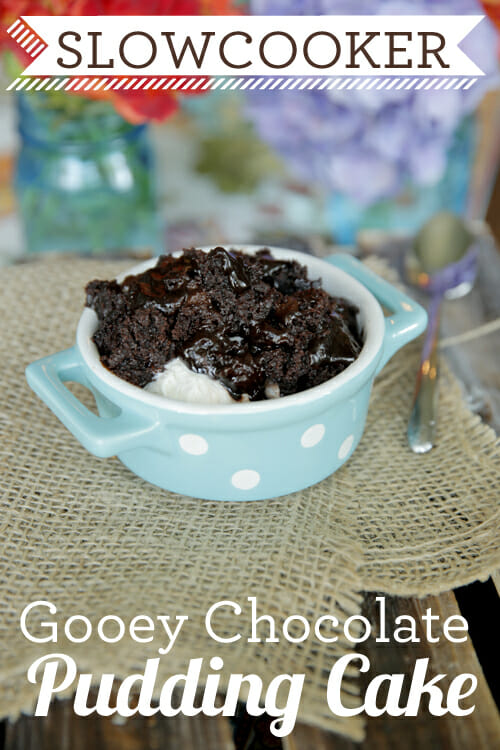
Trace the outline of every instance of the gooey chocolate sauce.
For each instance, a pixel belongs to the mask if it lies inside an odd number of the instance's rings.
[[[306,268],[295,262],[275,259],[267,249],[251,255],[218,247],[207,253],[194,249],[186,250],[177,258],[168,255],[160,257],[156,266],[140,274],[128,276],[120,285],[115,281],[92,281],[87,286],[87,304],[97,312],[99,325],[94,337],[103,364],[119,376],[139,386],[145,386],[173,357],[181,357],[192,370],[221,381],[236,400],[246,394],[252,400],[265,399],[267,386],[278,386],[281,395],[297,392],[321,383],[343,370],[356,359],[363,345],[356,321],[357,308],[344,299],[333,297],[320,287],[320,281],[309,281]]]

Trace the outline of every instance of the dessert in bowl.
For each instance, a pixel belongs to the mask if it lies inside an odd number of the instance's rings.
[[[121,282],[94,280],[87,284],[87,305],[97,313],[98,325],[93,337],[103,364],[115,374],[133,384],[174,399],[200,403],[242,403],[294,394],[324,382],[348,367],[358,356],[363,343],[357,320],[358,308],[345,299],[332,296],[320,286],[320,279],[309,279],[307,268],[296,261],[275,258],[267,248],[253,254],[217,247],[207,251],[192,248],[173,255],[160,256],[156,264],[138,273],[126,276]]]
[[[272,248],[273,259],[294,262],[306,267],[309,280],[321,279],[321,288],[330,296],[348,301],[345,322],[352,328],[352,311],[357,309],[358,351],[342,351],[343,367],[339,369],[328,360],[335,374],[322,381],[326,371],[318,374],[311,359],[312,381],[302,372],[295,372],[288,361],[271,368],[274,379],[241,377],[234,382],[218,369],[218,353],[210,350],[209,361],[200,361],[201,373],[213,364],[215,377],[230,391],[230,400],[224,403],[194,403],[162,395],[148,387],[166,364],[157,359],[146,377],[133,361],[131,383],[116,374],[121,352],[110,345],[114,335],[99,337],[99,330],[106,311],[106,296],[99,303],[94,286],[89,296],[98,309],[100,320],[93,309],[85,308],[79,322],[75,346],[29,365],[26,374],[30,385],[88,450],[98,456],[117,456],[126,466],[142,478],[168,490],[206,499],[242,501],[277,497],[306,487],[330,475],[349,458],[362,436],[373,379],[395,351],[422,332],[426,324],[426,312],[412,300],[348,255],[334,255],[324,260],[289,250]],[[75,381],[87,386],[95,396],[100,416],[90,413],[64,385],[64,381]],[[116,279],[119,283],[156,265],[156,257],[131,269]],[[257,369],[262,372],[262,362],[271,361],[272,347],[260,343]],[[253,254],[260,252],[258,247],[245,247],[238,250]],[[385,318],[380,302],[393,313]],[[99,343],[105,367],[94,339]],[[132,362],[129,355],[120,361]]]

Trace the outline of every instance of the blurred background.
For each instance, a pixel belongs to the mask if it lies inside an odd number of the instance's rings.
[[[218,92],[185,96],[111,92],[99,99],[61,92],[5,92],[7,85],[27,64],[17,45],[4,38],[0,74],[0,263],[8,263],[27,254],[64,251],[85,254],[153,254],[190,245],[252,242],[308,248],[318,253],[333,244],[373,246],[390,239],[412,236],[435,212],[446,209],[473,221],[487,219],[494,233],[500,233],[499,211],[493,203],[500,155],[500,125],[498,1],[482,5],[476,0],[400,1],[382,0],[376,4],[335,0],[296,2],[257,0],[246,3],[203,2],[203,12],[300,13],[412,13],[490,13],[463,45],[486,74],[476,85],[458,90],[357,90]],[[33,2],[8,3],[0,18],[5,26],[20,13],[35,12]],[[66,3],[64,12],[92,12],[92,3]],[[162,12],[157,1],[141,12]],[[177,12],[184,12],[185,0],[177,1]],[[45,12],[57,12],[57,3],[50,4]]]
[[[420,106],[418,102],[384,102],[378,112],[370,112],[371,103],[357,102],[356,92],[346,92],[351,99],[340,104],[312,91],[294,95],[255,92],[251,98],[236,92],[216,92],[184,100],[177,110],[161,122],[133,125],[122,119],[111,104],[63,94],[55,101],[43,93],[12,94],[4,91],[10,80],[4,64],[0,76],[0,263],[8,263],[26,254],[59,251],[87,254],[154,254],[193,245],[220,243],[261,243],[300,246],[305,243],[318,252],[332,244],[350,245],[383,242],[387,233],[392,238],[412,235],[436,210],[449,209],[473,219],[487,219],[494,233],[500,237],[500,196],[492,202],[499,165],[500,95],[494,86],[474,107],[451,123],[438,120],[452,117],[438,92],[422,92],[423,109],[437,108],[436,114],[428,113],[429,130],[446,129],[446,133],[419,133],[417,123],[400,121],[411,114],[402,110]],[[414,145],[420,134],[424,143]]]

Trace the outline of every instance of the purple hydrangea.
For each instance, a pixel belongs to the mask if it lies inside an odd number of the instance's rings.
[[[468,90],[386,91],[365,90],[255,91],[248,94],[248,112],[261,138],[272,146],[285,160],[296,175],[305,181],[319,183],[328,189],[345,193],[363,207],[382,199],[396,195],[408,180],[422,186],[435,184],[444,174],[448,152],[458,125],[473,112],[486,91],[498,84],[497,33],[488,19],[483,19],[460,46],[486,74]],[[250,11],[256,15],[364,15],[381,14],[484,14],[478,0],[381,0],[375,4],[372,0],[275,0],[250,0]]]

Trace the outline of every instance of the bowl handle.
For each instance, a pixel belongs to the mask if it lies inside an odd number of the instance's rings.
[[[83,362],[76,346],[35,361],[25,371],[28,383],[33,390],[49,407],[61,421],[88,451],[99,457],[108,457],[120,452],[137,446],[139,441],[155,429],[157,423],[133,412],[122,412],[116,417],[103,417],[97,416],[87,409],[64,385],[65,380],[77,382],[89,388],[89,384],[85,374]]]
[[[385,333],[381,358],[377,366],[376,373],[378,374],[395,352],[422,333],[427,325],[427,314],[424,308],[394,286],[373,272],[357,259],[349,255],[338,253],[323,259],[344,271],[363,284],[384,307],[388,308],[392,315],[385,318]]]

